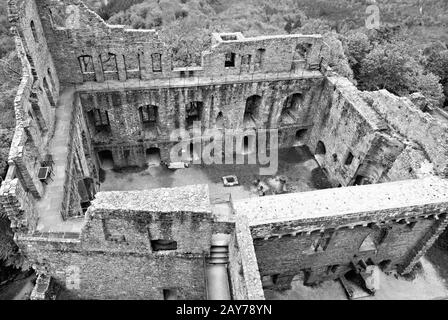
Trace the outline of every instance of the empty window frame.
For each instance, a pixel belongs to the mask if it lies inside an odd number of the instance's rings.
[[[123,55],[123,59],[125,63],[126,71],[127,72],[136,72],[140,71],[140,54],[135,54],[137,55],[129,55],[127,56]]]
[[[177,241],[167,240],[157,239],[159,240],[151,240],[151,246],[152,250],[156,252],[159,251],[168,251],[177,250]]]
[[[103,72],[106,73],[116,73],[118,72],[117,59],[115,54],[111,53],[106,53],[108,54],[101,54],[100,57],[102,65]]]
[[[257,50],[255,58],[255,67],[257,71],[263,67],[264,58],[266,50],[262,48],[261,48]]]
[[[159,53],[153,53],[152,55],[151,53],[152,63],[152,68],[153,72],[162,72],[162,59],[161,61],[162,55]]]
[[[249,55],[243,55],[241,58],[241,68],[244,70],[249,71],[252,59],[252,55],[248,54]]]
[[[78,58],[78,59],[81,71],[84,74],[90,74],[95,73],[94,65],[92,56],[88,55],[83,55],[79,57]]]
[[[39,41],[38,41],[39,39],[37,33],[36,27],[34,21],[31,21],[30,24],[30,26],[34,40],[37,44]]]
[[[193,126],[195,121],[196,122],[200,122],[201,120],[201,116],[203,109],[203,102],[199,101],[195,101],[188,104],[187,103],[186,110],[186,122],[187,128],[189,128]]]
[[[235,67],[235,60],[236,54],[232,52],[229,52],[225,54],[225,66],[226,68],[231,67]]]

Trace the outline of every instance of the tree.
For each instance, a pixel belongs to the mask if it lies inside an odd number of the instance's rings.
[[[398,43],[386,43],[377,46],[362,60],[359,78],[360,84],[364,90],[369,90],[386,89],[398,95],[406,95],[418,91],[425,95],[435,106],[440,106],[443,96],[443,90],[439,81],[439,77],[430,72],[425,72],[424,68],[415,59],[415,53],[410,53],[411,49],[407,43],[400,42]]]
[[[409,93],[417,92],[421,92],[434,106],[441,106],[445,98],[442,85],[440,82],[440,77],[432,73],[423,74],[423,72],[421,72],[416,75],[410,79],[410,84]]]
[[[444,94],[445,100],[445,106],[448,106],[448,50],[438,50],[430,53],[426,61],[425,68],[428,71],[440,77],[440,82],[443,87]]]
[[[344,47],[347,58],[356,78],[358,79],[362,61],[372,49],[372,45],[368,37],[365,33],[359,32],[352,32],[343,38]]]
[[[194,19],[188,18],[177,20],[168,26],[161,29],[159,33],[160,39],[171,48],[174,66],[186,66],[201,65],[201,53],[210,47],[211,41],[211,35],[207,27],[204,22]]]
[[[402,44],[385,43],[377,46],[362,60],[360,69],[359,80],[362,87],[367,90],[371,90],[386,89],[396,94],[406,94],[409,87],[408,81],[410,78],[416,63],[405,51]]]

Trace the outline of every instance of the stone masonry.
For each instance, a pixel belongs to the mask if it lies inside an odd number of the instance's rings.
[[[160,40],[155,30],[135,30],[109,25],[79,0],[9,0],[9,16],[23,68],[23,76],[14,104],[17,124],[10,151],[8,175],[0,188],[0,213],[8,216],[21,252],[40,276],[32,299],[48,299],[61,287],[66,299],[207,299],[215,286],[208,274],[212,266],[224,271],[231,299],[264,299],[263,288],[287,289],[296,275],[304,273],[306,285],[337,278],[362,265],[369,264],[407,274],[447,226],[448,124],[415,106],[409,99],[397,97],[386,91],[361,92],[348,80],[334,73],[327,64],[329,51],[321,36],[290,35],[247,37],[240,33],[216,33],[199,66],[174,68],[171,59],[171,48]],[[179,141],[178,131],[191,129],[193,124],[199,124],[199,129],[233,130],[252,137],[265,129],[279,130],[279,148],[307,146],[335,188],[316,191],[230,201],[222,213],[211,202],[207,186],[194,185],[177,188],[124,192],[100,192],[101,171],[107,164],[115,169],[146,166],[148,155],[157,154],[163,163],[171,163],[170,152]],[[52,167],[52,174],[46,179],[40,176],[42,167]],[[205,143],[188,138],[186,143]]]

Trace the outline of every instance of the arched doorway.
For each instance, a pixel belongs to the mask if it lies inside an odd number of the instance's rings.
[[[216,127],[222,129],[220,128],[224,128],[224,117],[222,112],[219,112],[217,117],[216,120]]]
[[[192,128],[195,122],[201,122],[202,116],[203,106],[203,102],[199,101],[194,101],[190,103],[189,103],[186,108],[186,128],[188,129]]]
[[[299,93],[295,93],[289,96],[288,96],[283,105],[283,107],[280,119],[280,124],[283,125],[296,123],[298,120],[298,112],[303,104],[303,95]]]
[[[299,129],[301,130],[297,130],[295,136],[295,141],[294,146],[303,146],[305,144],[304,141],[307,133],[307,129]]]
[[[244,115],[244,119],[243,120],[245,124],[254,124],[254,123],[258,118],[259,113],[262,100],[262,97],[258,95],[253,95],[248,98],[247,97]]]
[[[112,152],[109,150],[103,150],[98,152],[99,162],[100,160],[100,165],[102,169],[107,170],[112,169],[114,166],[114,161]]]
[[[315,153],[315,155],[322,155],[322,156],[326,154],[326,148],[323,142],[321,141],[319,141],[316,148]]]
[[[315,150],[315,158],[318,163],[322,166],[322,165],[324,161],[326,152],[326,148],[323,142],[321,141],[319,141]]]
[[[156,166],[160,165],[161,161],[161,152],[159,148],[153,147],[146,150],[146,161],[149,166]]]

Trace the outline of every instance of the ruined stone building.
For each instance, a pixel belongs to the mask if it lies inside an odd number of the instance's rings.
[[[306,285],[340,277],[354,269],[373,265],[407,274],[448,225],[448,125],[443,119],[419,109],[410,99],[398,97],[386,91],[362,92],[346,79],[335,74],[326,62],[329,51],[321,36],[287,35],[246,38],[240,33],[214,34],[211,48],[202,54],[202,63],[199,67],[173,68],[170,48],[160,40],[155,30],[134,30],[107,24],[79,0],[9,0],[9,15],[23,67],[23,77],[14,103],[17,125],[10,152],[8,174],[0,189],[0,210],[7,214],[22,253],[40,276],[33,295],[45,299],[49,286],[56,284],[64,288],[68,296],[75,299],[264,299],[263,288],[288,289],[295,275],[302,274]],[[214,202],[209,186],[191,181],[190,185],[130,191],[101,191],[101,172],[106,164],[116,169],[144,166],[148,156],[157,155],[162,162],[170,164],[170,150],[179,142],[171,136],[177,129],[190,129],[196,121],[203,128],[240,129],[252,137],[265,128],[279,130],[279,149],[307,145],[334,188]],[[234,145],[256,151],[257,140],[243,136]],[[186,145],[204,143],[193,138]],[[52,174],[41,170],[53,166]]]

